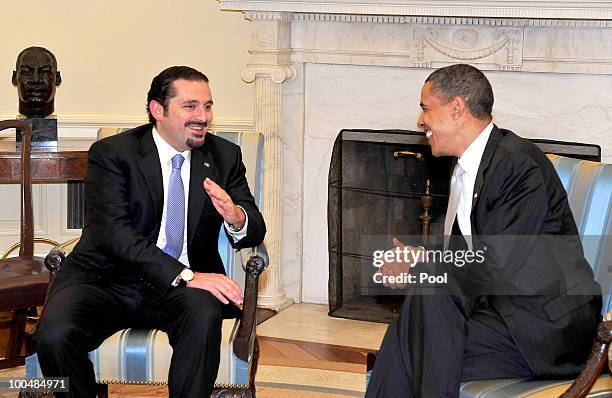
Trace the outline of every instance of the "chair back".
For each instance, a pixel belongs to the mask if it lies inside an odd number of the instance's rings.
[[[241,147],[242,159],[246,169],[246,177],[249,187],[257,205],[261,208],[263,177],[264,151],[264,139],[262,134],[253,132],[212,132],[212,133],[233,143]],[[237,281],[240,286],[244,286],[245,277],[245,273],[242,268],[243,258],[233,250],[227,239],[222,227],[219,236],[219,252],[223,261],[226,273],[229,277]]]
[[[5,120],[0,122],[0,131],[6,129],[12,128],[16,129],[17,134],[22,134],[20,162],[21,167],[20,171],[21,183],[21,214],[20,237],[20,245],[19,256],[33,256],[33,216],[32,193],[31,169],[30,162],[31,140],[32,135],[30,125],[24,120]],[[20,145],[17,145],[18,150]]]
[[[129,130],[129,128],[108,127],[98,128],[96,139],[97,140],[121,133],[121,132]]]
[[[547,154],[554,166],[568,195],[568,200],[580,234],[586,258],[593,269],[596,279],[602,287],[603,299],[602,314],[606,313],[612,309],[612,165],[610,164],[577,159]]]

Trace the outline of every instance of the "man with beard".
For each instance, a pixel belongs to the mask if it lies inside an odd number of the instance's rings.
[[[61,77],[60,73],[57,69],[57,62],[55,56],[47,49],[40,47],[30,47],[25,49],[18,55],[16,63],[16,70],[13,71],[12,78],[12,84],[18,88],[19,104],[19,113],[30,118],[42,118],[54,113],[54,99],[56,87],[61,84]]]
[[[265,224],[249,190],[239,147],[206,132],[212,120],[212,97],[207,77],[197,70],[184,66],[174,66],[163,71],[153,79],[147,100],[147,107],[150,123],[94,143],[89,152],[89,166],[85,186],[86,222],[79,244],[65,260],[51,287],[35,338],[40,365],[45,377],[69,377],[69,397],[95,397],[95,379],[92,365],[86,354],[118,330],[131,327],[160,329],[168,333],[173,352],[169,378],[170,397],[210,397],[219,364],[222,317],[243,300],[242,292],[237,283],[227,277],[217,247],[221,224],[235,249],[261,244],[265,233]]]

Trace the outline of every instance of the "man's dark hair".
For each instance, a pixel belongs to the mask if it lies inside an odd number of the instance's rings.
[[[55,56],[52,52],[47,49],[43,47],[39,47],[33,46],[25,49],[21,51],[17,57],[16,64],[16,70],[18,70],[21,62],[22,57],[27,53],[31,51],[39,51],[48,54],[52,61],[52,64],[55,71],[57,71],[57,61]]]
[[[436,70],[426,79],[426,83],[431,81],[431,92],[435,95],[442,99],[444,103],[448,103],[455,97],[462,97],[473,116],[481,120],[491,116],[494,99],[493,91],[490,83],[486,77],[481,71],[474,67],[466,64],[456,64]]]
[[[147,101],[146,108],[149,120],[151,123],[155,123],[155,118],[153,117],[149,107],[149,103],[154,100],[161,104],[166,115],[170,99],[174,97],[176,93],[173,82],[180,79],[191,81],[202,81],[208,83],[209,80],[206,75],[193,68],[186,66],[173,66],[164,70],[152,80],[151,86],[147,96]]]

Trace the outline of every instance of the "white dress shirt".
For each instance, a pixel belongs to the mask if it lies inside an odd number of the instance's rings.
[[[185,213],[183,241],[183,248],[178,261],[187,267],[190,267],[187,252],[187,214],[189,193],[191,160],[191,150],[182,152],[178,152],[173,148],[162,138],[154,127],[152,129],[153,139],[157,149],[161,166],[164,196],[164,203],[160,230],[156,244],[162,250],[166,245],[166,236],[165,231],[167,212],[168,185],[172,168],[172,164],[171,160],[174,155],[180,153],[184,158],[181,168],[181,176],[185,192]],[[245,223],[242,229],[238,231],[233,231],[225,221],[224,223],[226,229],[235,242],[246,236],[248,221],[248,217],[243,208],[239,206],[245,214]]]
[[[470,249],[472,248],[471,239],[471,223],[470,218],[474,192],[474,188],[478,170],[484,153],[485,148],[493,128],[493,124],[489,123],[477,137],[468,147],[463,154],[458,160],[458,164],[464,171],[461,175],[458,182],[459,183],[460,195],[456,215],[458,224],[462,234],[466,240]]]

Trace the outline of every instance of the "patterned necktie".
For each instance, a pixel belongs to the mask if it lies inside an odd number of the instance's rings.
[[[183,182],[181,176],[181,168],[184,158],[181,154],[176,154],[172,159],[172,169],[169,180],[168,189],[168,194],[166,206],[166,222],[165,226],[166,240],[166,245],[163,250],[167,254],[172,256],[177,259],[181,256],[183,246],[185,215],[185,198]]]
[[[463,187],[461,181],[464,171],[458,162],[455,166],[451,180],[450,193],[445,221],[444,236],[445,234],[445,247],[448,247],[448,239],[452,232],[452,228],[455,221]]]

